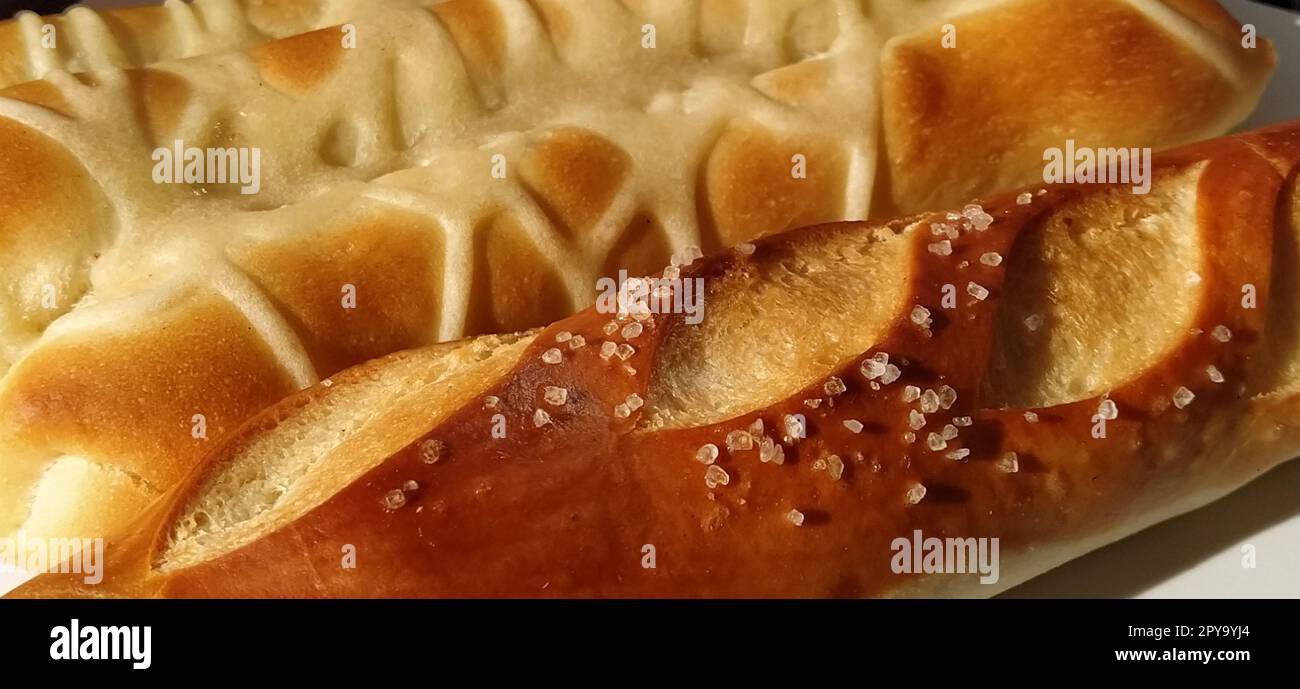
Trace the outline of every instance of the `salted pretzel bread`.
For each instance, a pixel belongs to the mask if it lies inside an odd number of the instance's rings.
[[[1122,184],[1037,186],[959,209],[880,223],[841,223],[784,233],[666,271],[705,281],[705,317],[693,326],[682,313],[606,314],[593,308],[537,331],[509,337],[490,336],[399,354],[354,368],[261,412],[231,437],[109,549],[103,585],[86,585],[78,574],[40,576],[18,596],[782,596],[989,595],[1144,526],[1211,501],[1300,452],[1300,272],[1300,122],[1181,148],[1159,157],[1148,195]],[[974,575],[898,574],[891,542],[917,530],[937,538],[999,538],[1002,576],[986,586]],[[960,290],[955,306],[943,305],[948,285]]]

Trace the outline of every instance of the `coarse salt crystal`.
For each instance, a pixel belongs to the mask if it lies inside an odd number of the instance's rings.
[[[761,462],[766,463],[772,463],[780,465],[784,463],[784,449],[781,445],[777,445],[770,437],[765,436],[760,439],[759,446],[759,457]]]
[[[951,408],[957,399],[957,394],[954,388],[944,385],[939,388],[938,395],[939,406],[946,410]]]
[[[568,396],[568,389],[561,387],[547,386],[544,391],[544,401],[551,406],[562,406],[567,402]]]
[[[845,466],[841,458],[838,455],[832,454],[825,458],[826,466],[826,470],[833,480],[839,480],[843,474]]]
[[[446,449],[446,445],[442,440],[430,439],[421,443],[421,460],[427,464],[433,464],[439,461],[445,453]]]
[[[784,415],[783,422],[785,435],[792,441],[796,439],[804,437],[806,433],[803,422],[800,416],[792,415]]]
[[[729,452],[733,452],[750,450],[753,446],[752,436],[746,430],[732,430],[726,437],[725,444]]]
[[[705,482],[707,487],[711,489],[721,486],[725,486],[729,484],[730,478],[729,474],[721,467],[716,465],[710,465],[705,472]]]
[[[399,509],[405,505],[407,501],[406,494],[401,490],[396,489],[386,492],[382,500],[383,505],[390,510],[394,510]]]
[[[927,327],[931,324],[931,313],[925,306],[916,305],[912,310],[910,316],[911,321],[918,326]]]
[[[997,468],[1002,471],[1008,473],[1015,473],[1019,471],[1018,455],[1014,452],[1006,452],[996,463]]]
[[[886,364],[874,359],[867,359],[861,363],[860,371],[863,376],[868,379],[875,379],[883,375],[885,371]]]
[[[953,225],[949,223],[931,223],[931,231],[933,235],[946,237],[950,239],[956,239],[959,235],[957,228]]]

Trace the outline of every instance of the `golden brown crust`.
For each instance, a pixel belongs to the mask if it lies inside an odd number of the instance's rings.
[[[144,67],[163,61],[251,48],[270,39],[289,37],[347,19],[360,8],[373,8],[375,0],[191,0],[166,6],[160,4],[96,11],[77,6],[61,15],[39,17],[26,11],[13,20],[0,21],[0,87],[42,78],[57,68],[75,72],[112,68]],[[419,0],[385,0],[388,7],[399,8],[416,4]],[[53,40],[54,48],[48,47],[41,40]],[[53,27],[53,34],[47,34],[46,26]]]
[[[579,237],[591,229],[612,202],[616,193],[624,186],[625,176],[631,164],[625,151],[589,130],[565,127],[552,130],[543,134],[540,140],[528,148],[520,164],[520,173],[524,182],[534,193],[547,211],[557,219],[556,225],[571,238]]]
[[[466,69],[474,75],[477,81],[491,82],[500,78],[505,61],[505,29],[500,11],[493,4],[474,0],[449,0],[428,8],[448,29],[466,62]]]
[[[18,123],[0,119],[0,139],[6,143],[0,149],[0,256],[0,278],[11,297],[0,303],[0,361],[11,364],[23,349],[57,317],[69,311],[90,287],[88,275],[91,263],[105,246],[113,222],[108,200],[81,164],[51,138]]]
[[[193,86],[181,77],[167,72],[151,69],[137,69],[126,72],[133,93],[137,101],[137,111],[151,140],[160,145],[170,144],[184,111],[192,96]]]
[[[289,239],[264,241],[230,248],[236,262],[265,291],[298,332],[319,374],[325,376],[375,357],[422,344],[437,336],[443,275],[441,230],[419,215],[390,211],[361,218],[356,222]]]
[[[600,276],[618,279],[621,270],[628,276],[639,276],[653,274],[666,265],[671,255],[671,247],[661,225],[654,217],[647,214],[642,214],[633,218],[610,253]]]
[[[252,48],[249,52],[264,78],[274,87],[289,93],[306,93],[316,88],[334,73],[346,50],[343,46],[344,35],[341,27],[330,27],[261,45]]]
[[[712,150],[704,172],[705,193],[717,234],[714,240],[705,242],[705,249],[713,250],[793,227],[819,223],[842,217],[848,162],[844,153],[835,143],[795,136],[781,137],[762,127],[749,122],[737,122],[728,127]]]
[[[1130,4],[1096,0],[1065,3],[1024,3],[1016,13],[976,12],[954,19],[956,47],[944,47],[939,36],[923,32],[892,40],[885,49],[882,63],[885,139],[888,152],[893,204],[902,209],[950,205],[988,188],[1004,188],[1011,179],[1025,180],[1042,167],[1041,151],[1072,136],[1080,146],[1119,147],[1149,145],[1159,149],[1178,143],[1169,139],[1169,132],[1195,131],[1206,125],[1191,114],[1204,102],[1225,102],[1233,88],[1233,74],[1187,68],[1203,60],[1186,44]],[[1239,30],[1224,45],[1252,64],[1252,73],[1266,73],[1272,63],[1272,49],[1263,43],[1253,52],[1240,47]],[[1096,39],[1063,51],[1059,47],[1071,43],[1067,34],[1087,23]],[[1082,131],[1104,120],[1114,134],[1096,141]],[[1015,151],[1000,150],[1006,140],[1025,144]],[[1017,103],[1015,108],[992,111],[991,103]],[[1033,55],[1034,69],[1024,69],[1026,55]],[[1098,97],[1094,87],[1106,84],[1106,96]],[[1038,95],[1059,92],[1066,96],[1040,99]],[[1012,42],[998,36],[1016,36]]]
[[[517,221],[507,216],[497,214],[474,229],[475,257],[471,298],[465,330],[467,334],[510,332],[543,325],[571,312],[574,306],[562,279],[532,243]]]
[[[712,309],[749,308],[770,324],[771,346],[804,347],[785,305],[778,314],[725,291],[752,279],[804,298],[817,298],[820,275],[853,279],[822,258],[903,242],[910,260],[896,268],[912,303],[929,307],[931,322],[923,327],[906,307],[893,314],[880,340],[855,357],[825,360],[818,380],[777,402],[707,425],[658,427],[653,383],[678,367],[682,314],[622,319],[643,331],[622,336],[604,332],[611,316],[589,309],[539,333],[506,372],[481,393],[453,401],[421,437],[391,455],[363,459],[375,468],[253,542],[176,571],[158,569],[177,546],[177,521],[199,505],[206,488],[254,444],[273,437],[276,415],[317,404],[323,389],[308,391],[249,423],[110,550],[107,584],[97,589],[66,575],[40,577],[17,595],[316,596],[844,596],[991,592],[1059,562],[1060,553],[1090,547],[1231,489],[1295,453],[1299,437],[1264,430],[1273,423],[1295,426],[1294,409],[1269,401],[1297,381],[1253,375],[1279,344],[1270,304],[1293,296],[1272,293],[1275,233],[1295,228],[1277,212],[1295,206],[1293,177],[1300,160],[1295,124],[1179,149],[1157,158],[1153,193],[1190,201],[1196,223],[1172,229],[1200,243],[1196,309],[1169,349],[1105,391],[1036,408],[1001,408],[984,390],[1005,300],[1007,268],[1038,249],[1050,220],[1081,217],[1076,232],[1115,233],[1128,228],[1090,228],[1082,208],[1095,197],[1123,207],[1141,200],[1117,195],[1119,185],[1063,185],[996,197],[955,221],[941,212],[883,225],[837,224],[788,232],[680,269],[684,278],[704,278]],[[918,529],[936,537],[999,537],[1007,582],[984,590],[967,578],[902,576],[891,571],[891,541]],[[759,419],[784,452],[784,462],[761,462],[758,449],[728,451],[726,437]],[[918,407],[926,418],[918,436],[952,423],[961,429],[939,450],[903,438]],[[748,345],[721,339],[689,354],[700,367],[716,366]],[[719,448],[714,467],[727,471],[727,482],[709,487],[696,452],[708,442]],[[982,284],[988,296],[964,295],[955,311],[939,304],[943,284]],[[885,351],[898,376],[873,387],[863,363]],[[932,403],[905,399],[906,385],[932,390],[950,385],[956,397]],[[933,250],[933,223],[961,224],[949,252]],[[781,441],[783,417],[804,414],[807,438]],[[634,346],[627,360],[599,355],[605,340]],[[1091,435],[1107,399],[1115,404],[1105,435]],[[550,385],[569,391],[561,406],[544,400]],[[379,361],[352,375],[374,378],[389,365]],[[645,403],[627,414],[616,411],[635,392]],[[363,564],[352,570],[341,563],[349,544]],[[507,437],[491,436],[495,412],[505,418]],[[1258,308],[1242,303],[1242,285],[1254,286]],[[436,463],[427,462],[430,441],[443,443]],[[1155,223],[1177,217],[1172,211],[1132,222]],[[654,546],[657,567],[645,568],[646,545]],[[536,409],[549,409],[549,423],[534,423]],[[1106,279],[1143,280],[1119,269]],[[404,493],[401,504],[383,503],[394,490]],[[983,258],[993,252],[1009,260],[994,265]],[[567,345],[575,334],[585,337],[586,347]],[[561,362],[547,361],[551,348],[561,349]],[[1006,452],[1019,457],[1010,471]]]
[[[31,81],[10,86],[0,90],[0,97],[8,98],[30,103],[44,107],[65,116],[73,116],[66,99],[60,90],[47,81]]]
[[[243,315],[218,296],[198,293],[156,311],[150,331],[99,331],[91,342],[72,334],[57,338],[25,360],[0,394],[11,413],[5,423],[20,438],[36,439],[60,453],[89,457],[115,457],[115,465],[154,486],[165,487],[180,479],[208,448],[207,438],[221,437],[255,412],[297,388]],[[206,437],[195,438],[196,414],[202,414]]]

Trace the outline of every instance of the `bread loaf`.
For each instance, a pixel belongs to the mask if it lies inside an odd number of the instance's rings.
[[[355,48],[337,26],[251,48],[134,70],[65,74],[5,89],[0,104],[0,241],[4,241],[0,306],[0,533],[97,535],[111,532],[180,479],[211,446],[257,410],[344,368],[394,351],[480,333],[507,332],[543,325],[593,303],[597,277],[648,273],[695,245],[711,251],[794,226],[940,207],[1041,175],[1043,149],[1071,138],[1082,146],[1166,146],[1224,130],[1250,110],[1272,65],[1271,47],[1243,49],[1231,19],[1212,3],[1159,2],[707,2],[590,0],[581,6],[546,0],[456,0],[430,8],[388,9],[358,21]],[[245,195],[232,183],[156,184],[156,152],[183,147],[262,152],[259,193]]]
[[[273,39],[282,38],[337,24],[390,8],[419,5],[418,0],[194,0],[190,2],[170,0],[159,4],[100,11],[77,5],[60,16],[41,17],[31,12],[20,12],[11,20],[0,22],[0,88],[42,78],[53,71],[84,72],[114,68],[145,67],[158,62],[249,48]]]
[[[261,413],[228,439],[109,549],[102,587],[65,574],[37,578],[19,595],[243,596],[731,596],[990,595],[1093,548],[1219,497],[1300,452],[1300,271],[1300,121],[1160,155],[1148,195],[1120,183],[1036,186],[960,209],[880,223],[841,223],[792,231],[665,271],[670,296],[703,279],[704,319],[693,326],[684,313],[586,311],[538,331],[508,337],[488,336],[395,355],[350,369]],[[894,540],[925,537],[999,539],[1000,573],[983,586],[978,575],[898,573]]]

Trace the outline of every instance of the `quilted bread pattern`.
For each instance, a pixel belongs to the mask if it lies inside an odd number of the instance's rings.
[[[0,88],[42,78],[54,71],[83,72],[115,68],[144,67],[159,62],[247,48],[269,41],[341,23],[381,8],[419,5],[418,0],[194,0],[190,2],[167,0],[157,5],[98,11],[77,5],[60,16],[41,17],[31,12],[20,12],[14,19],[0,22]]]

